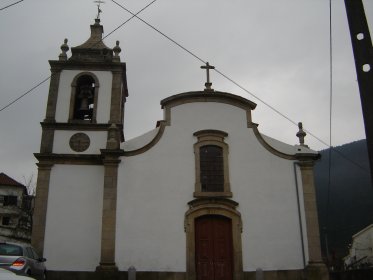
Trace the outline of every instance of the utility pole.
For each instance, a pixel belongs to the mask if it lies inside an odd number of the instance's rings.
[[[370,166],[371,178],[373,183],[373,52],[372,43],[362,1],[363,0],[345,0],[345,4],[349,26],[354,56],[361,101],[363,116],[364,120]]]

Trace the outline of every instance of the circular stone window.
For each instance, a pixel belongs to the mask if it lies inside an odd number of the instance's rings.
[[[84,133],[75,133],[77,134],[72,135],[69,142],[71,149],[77,152],[82,152],[88,149],[88,148],[90,144],[90,138]]]

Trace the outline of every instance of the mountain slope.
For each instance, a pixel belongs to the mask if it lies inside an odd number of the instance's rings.
[[[321,151],[321,158],[315,166],[315,179],[319,217],[321,240],[323,253],[325,257],[327,252],[326,243],[328,243],[329,258],[339,259],[348,253],[348,245],[351,241],[351,236],[373,222],[373,189],[370,177],[369,168],[369,162],[367,153],[366,140],[362,140],[336,147],[330,153],[329,149]],[[329,180],[329,155],[331,155],[330,184],[328,184]]]

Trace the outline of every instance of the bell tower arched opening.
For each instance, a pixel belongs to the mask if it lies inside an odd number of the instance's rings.
[[[97,77],[92,73],[81,73],[75,77],[72,83],[72,92],[70,104],[69,122],[85,122],[96,123],[96,115],[98,95],[98,91],[99,85]]]

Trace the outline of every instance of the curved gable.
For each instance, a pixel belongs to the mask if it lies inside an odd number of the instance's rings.
[[[256,107],[256,103],[239,96],[224,92],[215,91],[212,93],[207,93],[204,91],[194,91],[192,92],[186,92],[174,95],[164,99],[160,103],[164,112],[164,120],[159,122],[158,121],[157,129],[146,133],[142,136],[137,137],[128,141],[128,144],[123,145],[125,156],[132,156],[137,155],[149,150],[159,142],[168,126],[171,126],[171,120],[176,116],[171,116],[171,110],[182,105],[194,103],[217,103],[230,105],[238,108],[246,112],[245,127],[248,129],[252,129],[257,140],[266,150],[279,157],[290,160],[295,160],[300,157],[311,157],[313,160],[318,158],[319,154],[303,145],[289,145],[261,134],[257,127],[258,125],[252,122],[251,113]],[[215,127],[206,127],[202,129],[220,129]],[[218,111],[217,114],[221,115],[222,111]],[[204,110],[201,114],[208,114]],[[195,117],[193,113],[189,116]],[[237,121],[234,125],[238,125]]]
[[[240,108],[246,110],[253,110],[257,107],[255,103],[244,98],[239,96],[224,92],[215,91],[214,93],[207,93],[203,91],[195,91],[193,92],[186,92],[171,96],[161,101],[162,108],[169,108],[183,104],[187,103],[202,102],[216,102],[229,104]]]

